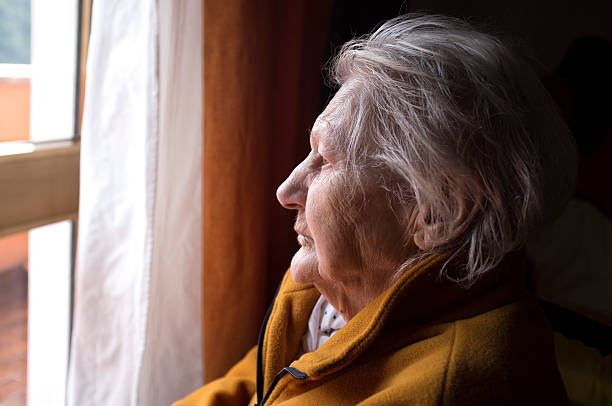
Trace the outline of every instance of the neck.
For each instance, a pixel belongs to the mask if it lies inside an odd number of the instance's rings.
[[[370,277],[361,277],[340,281],[318,278],[313,283],[316,288],[343,317],[347,322],[351,319],[373,300],[381,294],[394,283],[396,279],[391,272],[371,274],[367,272],[362,272],[361,275],[369,275]]]

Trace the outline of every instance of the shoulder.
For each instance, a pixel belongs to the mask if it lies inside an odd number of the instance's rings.
[[[445,404],[467,404],[476,402],[494,402],[498,404],[567,404],[567,399],[556,364],[550,328],[537,304],[533,298],[526,296],[517,301],[468,319],[455,321],[450,346],[449,356],[442,395]]]
[[[412,333],[399,329],[383,337],[366,361],[370,371],[381,369],[389,373],[378,388],[379,392],[371,397],[377,401],[371,404],[387,404],[381,400],[393,394],[409,404],[427,404],[465,405],[484,404],[508,405],[523,404],[548,404],[563,405],[568,403],[556,364],[551,332],[536,302],[528,296],[516,301],[468,318],[430,325]]]

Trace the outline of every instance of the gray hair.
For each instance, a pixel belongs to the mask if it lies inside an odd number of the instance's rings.
[[[431,252],[452,247],[465,254],[465,268],[460,275],[448,276],[469,286],[482,274],[498,265],[506,254],[523,246],[529,233],[540,224],[551,220],[559,213],[573,192],[577,160],[576,150],[569,131],[558,114],[556,106],[529,65],[492,35],[480,32],[464,21],[442,16],[415,14],[398,17],[386,22],[372,34],[346,43],[331,63],[331,76],[338,86],[350,82],[352,89],[334,129],[344,135],[349,173],[353,172],[357,179],[367,173],[377,173],[384,188],[399,204],[427,208],[426,220],[446,224],[457,216],[460,204],[454,196],[460,195],[477,209],[469,228],[451,242],[446,241]]]

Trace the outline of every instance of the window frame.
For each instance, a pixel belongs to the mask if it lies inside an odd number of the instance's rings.
[[[33,147],[33,152],[0,156],[0,230],[0,237],[26,231],[33,228],[65,220],[77,220],[78,216],[80,153],[80,129],[82,118],[84,95],[85,71],[90,29],[92,0],[78,0],[77,42],[74,125],[73,138],[65,141],[47,142],[29,142]]]
[[[65,220],[76,220],[78,216],[79,184],[79,170],[80,142],[66,142],[34,144],[34,151],[29,153],[0,156],[0,188],[3,192],[0,196],[0,237],[26,231],[33,228]]]

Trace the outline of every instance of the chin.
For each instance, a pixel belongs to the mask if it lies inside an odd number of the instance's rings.
[[[313,283],[316,278],[316,275],[318,271],[318,261],[315,253],[304,247],[301,247],[294,255],[291,262],[291,275],[294,281],[299,284],[304,284],[304,285]]]

